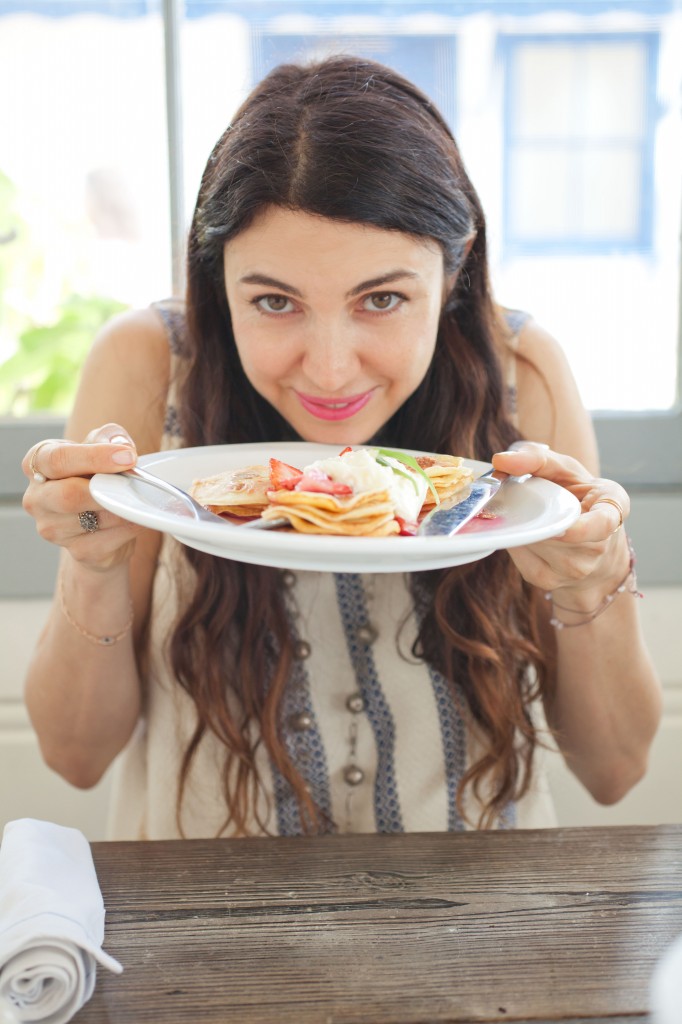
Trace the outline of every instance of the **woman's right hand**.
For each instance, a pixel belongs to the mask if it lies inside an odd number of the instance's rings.
[[[29,481],[22,505],[35,520],[38,533],[46,540],[65,548],[77,562],[94,571],[105,571],[128,560],[133,552],[136,537],[143,528],[122,519],[98,505],[90,494],[89,481],[94,474],[123,472],[136,463],[137,454],[134,442],[121,425],[109,423],[90,432],[82,444],[61,440],[47,440],[34,445],[24,456],[22,468]]]

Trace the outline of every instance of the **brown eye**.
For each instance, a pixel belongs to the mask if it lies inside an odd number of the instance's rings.
[[[386,293],[374,293],[366,297],[364,304],[365,309],[372,311],[388,311],[394,309],[403,299],[402,295],[392,292]]]
[[[290,301],[286,296],[274,294],[260,297],[256,300],[256,304],[264,311],[274,313],[289,312]]]

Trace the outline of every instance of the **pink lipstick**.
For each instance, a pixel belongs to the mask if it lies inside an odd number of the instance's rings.
[[[358,395],[329,399],[304,394],[297,391],[295,393],[305,410],[320,419],[328,421],[340,421],[351,417],[361,410],[368,403],[372,396],[373,389]]]

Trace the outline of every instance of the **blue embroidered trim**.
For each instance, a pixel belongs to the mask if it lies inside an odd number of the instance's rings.
[[[330,783],[325,750],[312,702],[309,676],[303,661],[296,660],[282,701],[281,712],[282,733],[285,746],[292,762],[303,778],[315,803],[331,822],[332,818]],[[274,794],[279,834],[283,836],[295,836],[303,833],[298,805],[290,785],[275,765],[271,762]],[[292,715],[307,714],[311,721],[311,727],[306,730],[297,731],[289,725]],[[294,643],[299,639],[290,615],[289,621],[292,639]]]
[[[507,325],[511,332],[513,337],[517,336],[527,321],[531,319],[530,313],[520,310],[505,309],[504,314]],[[507,381],[506,396],[509,416],[515,423],[518,415],[518,400],[517,389],[515,379],[515,368],[513,371],[513,378]]]
[[[166,330],[170,352],[175,356],[180,357],[186,356],[187,346],[187,331],[184,306],[173,299],[154,303],[152,307],[162,319]],[[165,436],[173,438],[181,438],[181,432],[179,416],[176,408],[169,401],[166,411],[163,432]]]
[[[169,403],[166,410],[164,425],[163,429],[164,435],[172,437],[177,437],[181,436],[181,431],[179,419],[179,416],[175,407]]]
[[[458,787],[466,769],[466,759],[467,737],[466,726],[451,692],[451,685],[442,674],[432,667],[428,665],[440,725],[444,759],[448,806],[448,831],[463,831],[465,827],[464,820],[458,810],[456,800]]]
[[[337,598],[348,649],[358,688],[365,702],[366,713],[375,737],[378,759],[374,793],[374,801],[376,826],[378,833],[404,832],[395,772],[395,724],[388,704],[382,691],[372,653],[371,645],[358,640],[357,632],[360,627],[370,625],[361,575],[354,573],[334,573]]]
[[[501,813],[499,819],[499,828],[502,830],[516,828],[517,822],[517,805],[515,801],[510,801],[505,807]]]
[[[505,309],[504,316],[506,322],[513,335],[518,334],[526,322],[531,319],[531,315],[527,312],[520,310]]]
[[[152,307],[160,316],[164,323],[168,334],[170,351],[176,356],[187,356],[187,329],[184,305],[177,300],[171,299],[153,303]]]
[[[514,385],[508,385],[506,392],[507,402],[509,415],[512,420],[514,420],[518,413],[518,402],[517,387]]]
[[[458,810],[456,802],[458,787],[466,769],[467,739],[467,725],[452,694],[451,683],[430,664],[428,668],[433,690],[440,724],[444,755],[448,804],[448,831],[461,831],[466,828],[464,820]],[[417,580],[413,580],[412,589],[416,614],[420,621],[426,612],[428,599],[427,593]],[[517,813],[516,802],[509,802],[499,816],[498,825],[500,829],[507,829],[516,827]],[[462,701],[466,698],[461,693]]]

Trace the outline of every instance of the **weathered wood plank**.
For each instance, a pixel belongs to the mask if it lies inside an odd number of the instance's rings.
[[[93,850],[107,910],[106,949],[125,963],[125,973],[120,979],[100,971],[95,997],[77,1018],[85,1024],[194,1021],[248,1024],[414,1024],[447,1021],[617,1021],[647,1021],[649,976],[661,951],[682,929],[682,825],[657,828],[614,828],[452,835],[346,836],[304,839],[94,844]]]

